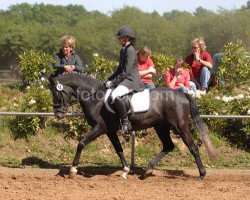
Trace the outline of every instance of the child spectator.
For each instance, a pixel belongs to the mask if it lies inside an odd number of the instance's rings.
[[[185,63],[183,59],[182,58],[178,58],[175,62],[173,67],[167,71],[166,72],[164,78],[166,86],[173,89],[176,89],[184,93],[187,93],[190,89],[190,77],[189,72],[185,71],[184,67],[185,65]]]
[[[152,75],[155,75],[156,73],[156,71],[154,67],[154,64],[151,58],[150,59],[151,54],[151,50],[147,47],[143,47],[139,49],[137,53],[138,57],[138,66],[139,72],[141,79],[141,80],[145,85],[146,88],[151,89],[155,88],[155,86],[152,80]]]

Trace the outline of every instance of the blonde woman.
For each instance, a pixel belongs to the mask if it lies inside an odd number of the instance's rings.
[[[212,67],[213,62],[211,56],[208,52],[204,51],[206,50],[206,46],[204,40],[200,38],[195,38],[191,43],[192,53],[186,57],[185,61],[190,67],[190,78],[196,85],[198,89],[201,89],[205,93],[208,87],[208,83],[210,79],[210,70]]]
[[[83,66],[82,62],[80,58],[75,51],[76,41],[74,36],[68,35],[66,35],[61,38],[61,47],[59,51],[55,56],[55,61],[54,68],[56,69],[55,72],[55,76],[57,76],[65,72],[69,72],[73,71],[82,72],[83,68]]]

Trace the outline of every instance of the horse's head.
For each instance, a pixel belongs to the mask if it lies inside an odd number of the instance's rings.
[[[55,78],[51,77],[49,77],[50,85],[50,89],[52,93],[53,106],[54,110],[54,115],[58,118],[64,118],[67,111],[68,106],[70,105],[70,101],[71,97],[74,93],[74,91],[71,87],[61,83]]]

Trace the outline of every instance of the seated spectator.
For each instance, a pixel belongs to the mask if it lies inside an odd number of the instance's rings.
[[[216,53],[215,55],[214,53],[213,60],[213,67],[211,71],[211,73],[217,74],[219,66],[221,63],[221,58],[222,60],[223,53]]]
[[[211,71],[211,75],[210,82],[211,87],[214,87],[218,85],[218,81],[217,76],[219,65],[221,64],[221,60],[223,55],[223,53],[216,53],[215,55],[214,53],[213,60],[213,66]]]
[[[74,49],[75,49],[76,42],[75,37],[68,35],[66,35],[61,38],[61,48],[57,54],[55,56],[55,64],[52,66],[56,69],[55,72],[55,76],[57,76],[65,72],[69,72],[73,71],[82,72],[83,68],[83,66],[82,62],[80,58],[77,54]]]
[[[173,67],[167,71],[166,72],[164,76],[165,83],[167,87],[174,89],[176,89],[184,93],[188,93],[188,92],[190,89],[190,77],[189,72],[184,69],[185,63],[183,59],[182,58],[178,58],[175,62]],[[197,88],[194,88],[194,93],[196,89]]]
[[[139,49],[137,53],[138,59],[138,68],[141,79],[142,82],[145,83],[145,87],[149,89],[151,89],[155,88],[155,86],[152,80],[152,76],[156,74],[156,71],[154,67],[154,64],[151,58],[150,59],[151,54],[151,50],[150,49],[146,47],[143,47]]]
[[[197,88],[201,90],[205,93],[208,88],[208,84],[210,79],[210,70],[212,67],[213,62],[212,61],[211,55],[207,52],[206,51],[206,46],[204,40],[201,38],[196,38],[191,42],[192,54],[186,57],[185,61],[190,67],[190,80],[194,82],[195,83]]]

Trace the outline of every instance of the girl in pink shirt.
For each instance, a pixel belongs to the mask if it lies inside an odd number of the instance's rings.
[[[184,67],[185,65],[185,63],[183,59],[182,58],[178,58],[175,62],[174,67],[169,70],[165,73],[164,79],[165,79],[166,86],[173,89],[177,89],[181,91],[182,92],[186,93],[189,91],[190,87],[190,77],[189,72],[185,71]]]

